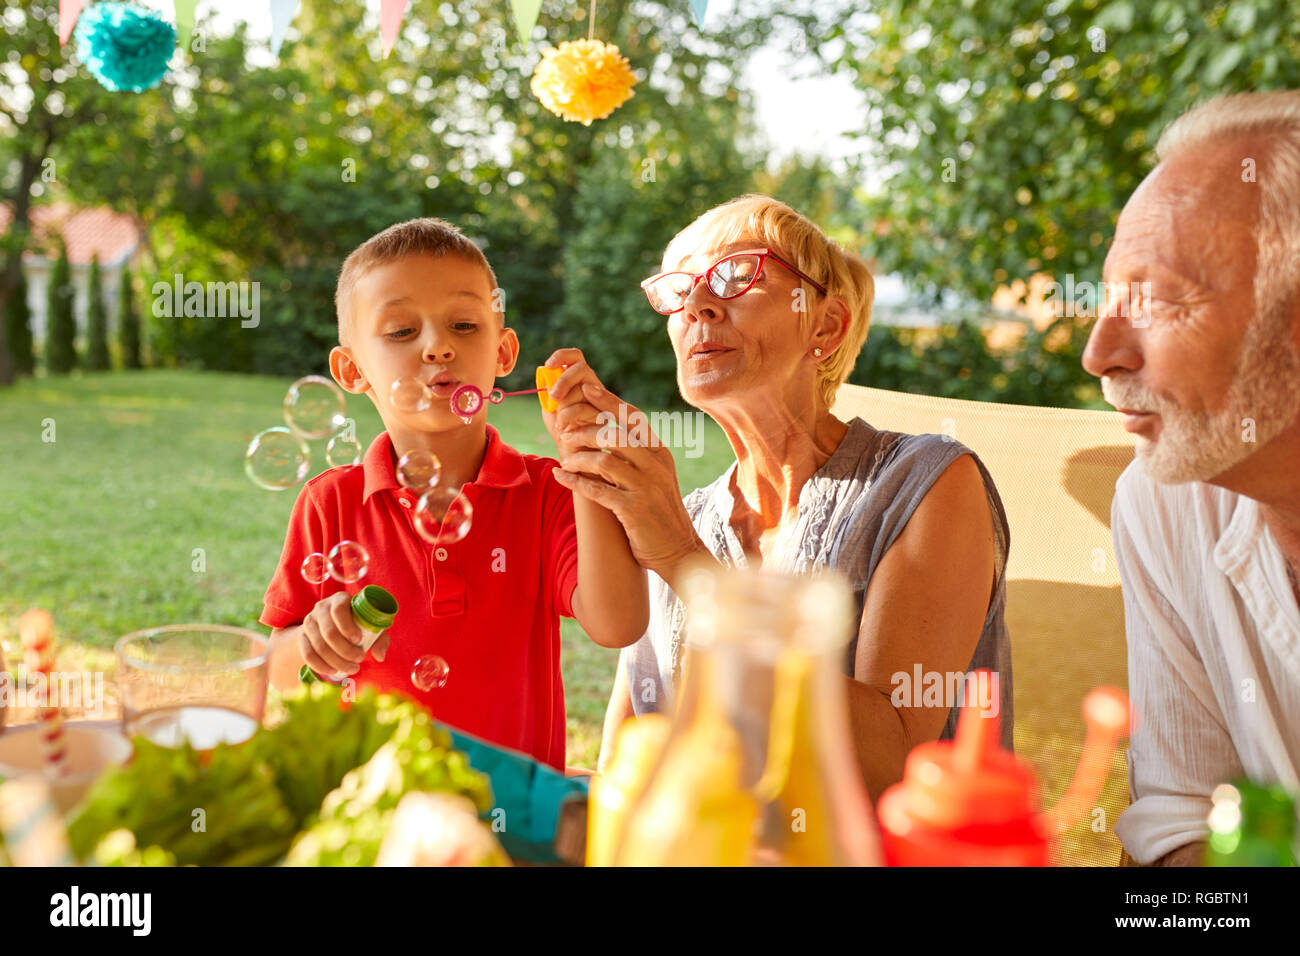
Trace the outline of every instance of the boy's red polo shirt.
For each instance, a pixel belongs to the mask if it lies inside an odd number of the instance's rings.
[[[436,719],[497,744],[519,750],[557,768],[564,768],[566,724],[560,661],[559,615],[572,617],[571,600],[577,581],[577,542],[571,493],[552,478],[556,460],[520,453],[504,443],[489,424],[486,451],[478,476],[461,490],[473,509],[472,528],[461,542],[434,547],[414,530],[412,517],[419,496],[397,483],[390,436],[384,431],[372,442],[361,465],[333,468],[307,482],[294,505],[280,563],[265,596],[261,624],[282,628],[300,623],[321,599],[342,589],[354,594],[367,584],[380,584],[395,595],[399,608],[385,662],[368,655],[355,676],[358,686],[401,692],[424,703]],[[359,541],[369,554],[369,569],[359,583],[344,585],[330,579],[320,585],[309,584],[299,573],[303,560],[312,552],[326,553],[341,540]],[[421,692],[409,680],[415,660],[430,653],[442,656],[450,667],[444,687]]]

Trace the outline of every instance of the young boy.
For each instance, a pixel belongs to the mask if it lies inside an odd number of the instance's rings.
[[[519,346],[515,332],[505,326],[494,272],[480,249],[448,222],[419,218],[391,226],[352,251],[341,269],[336,295],[340,343],[330,354],[331,374],[344,390],[370,397],[387,428],[371,443],[360,465],[332,468],[307,483],[294,506],[279,567],[265,595],[261,622],[273,629],[272,682],[284,690],[295,685],[304,662],[320,675],[349,674],[357,684],[405,694],[422,702],[436,719],[488,741],[521,751],[557,768],[564,768],[566,721],[560,662],[559,615],[575,617],[596,643],[611,648],[629,645],[641,637],[649,619],[646,579],[615,516],[564,489],[552,475],[556,460],[520,453],[504,443],[481,409],[467,424],[449,406],[451,392],[467,383],[486,393],[516,366]],[[420,494],[400,486],[394,471],[401,456],[418,448],[435,454],[441,462],[440,488],[458,489],[474,510],[470,530],[461,541],[434,545],[419,536],[412,521]],[[300,572],[304,558],[345,540],[358,541],[370,555],[367,574],[355,584],[310,584]],[[400,605],[394,625],[365,654],[347,602],[366,583],[384,586]],[[394,406],[389,390],[397,379],[413,379],[433,389],[433,407],[414,413]],[[436,654],[448,663],[444,686],[422,691],[410,679],[416,660]],[[544,416],[554,438],[554,414]]]

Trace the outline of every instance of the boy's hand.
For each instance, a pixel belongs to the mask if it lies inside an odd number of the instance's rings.
[[[598,411],[587,400],[582,386],[589,385],[602,392],[603,387],[579,348],[558,349],[547,359],[545,366],[552,368],[568,366],[549,392],[559,408],[555,414],[543,412],[544,423],[559,453],[561,464],[573,453],[591,447],[585,435],[580,431],[581,427],[597,424]]]
[[[356,673],[365,656],[360,646],[364,634],[354,618],[350,606],[351,596],[345,592],[337,592],[319,601],[303,622],[299,637],[299,649],[306,664],[320,675],[331,676],[338,674],[351,675]],[[376,660],[383,661],[389,643],[389,636],[386,630],[370,649]]]

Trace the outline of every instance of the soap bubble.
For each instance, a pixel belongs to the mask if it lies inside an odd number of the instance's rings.
[[[326,457],[329,464],[333,467],[358,464],[361,462],[362,452],[360,444],[354,439],[346,437],[343,433],[331,437],[326,449]]]
[[[483,393],[474,385],[463,385],[454,392],[451,398],[451,408],[454,413],[464,418],[476,414],[482,407],[484,402]]]
[[[411,674],[411,682],[418,689],[426,692],[443,687],[447,681],[450,669],[448,663],[441,657],[437,655],[427,655],[418,659],[413,666]]]
[[[436,485],[441,474],[441,463],[439,458],[431,452],[417,449],[407,453],[399,459],[396,471],[396,476],[399,483],[410,490],[422,492]]]
[[[474,510],[468,500],[459,494],[459,490],[435,487],[424,493],[418,501],[414,516],[414,524],[417,531],[426,541],[436,545],[452,544],[463,539],[470,530]]]
[[[327,438],[345,425],[345,399],[340,389],[330,380],[320,375],[311,375],[299,379],[291,385],[284,399],[283,410],[285,421],[292,430],[302,437],[312,439]]]
[[[414,378],[405,377],[394,380],[390,388],[389,397],[392,405],[398,412],[411,413],[421,412],[429,409],[432,405],[433,393],[425,384]]]
[[[305,479],[310,468],[310,454],[306,443],[285,426],[276,426],[262,431],[251,440],[245,454],[245,471],[249,478],[260,487],[270,490],[285,490],[298,484]]]
[[[368,569],[369,556],[364,547],[355,541],[347,540],[338,543],[330,550],[328,558],[328,575],[343,583],[354,583],[365,575]]]
[[[313,552],[306,557],[301,566],[301,576],[309,583],[316,585],[322,584],[329,576],[329,568],[326,557],[322,552]]]

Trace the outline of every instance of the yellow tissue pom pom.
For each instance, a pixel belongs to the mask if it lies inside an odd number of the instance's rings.
[[[577,121],[589,126],[593,119],[605,118],[632,96],[635,78],[626,58],[621,55],[618,47],[598,40],[565,41],[545,52],[532,77],[531,89],[546,108],[567,121]]]

